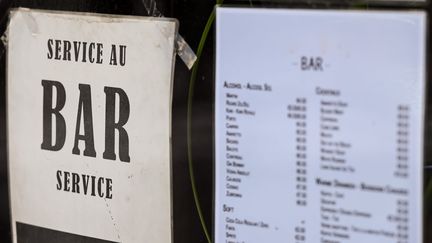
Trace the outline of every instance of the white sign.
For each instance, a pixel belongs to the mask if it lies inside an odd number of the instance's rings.
[[[170,172],[171,100],[172,74],[174,62],[174,41],[177,29],[177,22],[171,19],[93,15],[26,10],[12,11],[8,32],[8,60],[7,89],[9,166],[13,237],[13,242],[65,242],[145,242],[164,243],[171,242],[171,183]]]
[[[402,242],[422,242],[422,206],[423,124],[424,118],[426,14],[422,12],[293,10],[217,8],[216,50],[216,99],[215,136],[216,142],[215,243],[309,242],[389,243]]]

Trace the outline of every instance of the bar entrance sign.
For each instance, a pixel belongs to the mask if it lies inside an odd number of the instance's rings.
[[[171,101],[172,77],[174,61],[174,42],[177,31],[177,22],[171,19],[96,15],[19,9],[12,12],[8,31],[7,86],[9,172],[13,234],[13,242],[147,242],[164,243],[171,242],[171,182],[170,171]]]
[[[426,13],[418,11],[373,11],[293,10],[218,8],[216,38],[215,161],[215,243],[301,242],[314,243],[318,242],[373,243],[422,242],[422,197],[423,137],[425,98]]]

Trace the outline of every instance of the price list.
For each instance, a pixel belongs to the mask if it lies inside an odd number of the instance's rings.
[[[425,14],[421,12],[300,10],[217,8],[216,50],[215,147],[215,243],[295,242],[350,243],[376,242],[381,243],[399,243],[422,242],[422,184],[425,68]]]

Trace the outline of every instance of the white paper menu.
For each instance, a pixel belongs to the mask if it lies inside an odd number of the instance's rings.
[[[426,14],[418,11],[283,10],[228,8],[217,8],[216,47],[215,147],[215,243],[221,243],[304,242],[395,243],[422,242],[422,182],[426,38]]]

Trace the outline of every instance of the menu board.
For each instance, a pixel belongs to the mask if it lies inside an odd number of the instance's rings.
[[[287,10],[231,8],[221,7],[217,9],[216,46],[215,147],[215,243],[260,243],[264,242],[325,243],[397,243],[422,242],[423,133],[424,125],[425,95],[426,14],[420,11]]]
[[[7,71],[7,108],[9,172],[13,242],[71,243],[76,242],[135,242],[172,243],[171,182],[171,105],[174,58],[174,42],[177,31],[177,22],[173,19],[99,15],[19,9],[12,11],[8,30]]]

